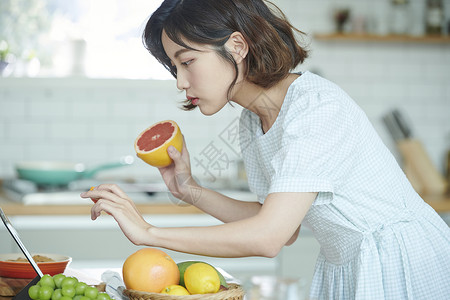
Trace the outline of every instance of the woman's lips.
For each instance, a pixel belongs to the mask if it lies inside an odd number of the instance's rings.
[[[199,101],[199,98],[187,96],[189,97],[187,97],[188,99],[193,105],[197,105]]]

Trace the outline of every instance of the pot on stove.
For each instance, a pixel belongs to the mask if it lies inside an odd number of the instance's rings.
[[[108,163],[102,164],[88,170],[83,163],[77,163],[58,161],[26,161],[17,163],[15,167],[19,178],[33,182],[38,185],[57,186],[67,185],[71,182],[76,180],[92,178],[97,173],[104,170],[132,164],[134,161],[134,156],[125,156],[116,161]]]

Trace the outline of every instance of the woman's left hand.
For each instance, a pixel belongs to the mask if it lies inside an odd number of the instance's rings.
[[[91,219],[94,220],[98,218],[103,210],[114,217],[122,231],[131,242],[137,245],[143,245],[147,239],[148,235],[148,230],[153,226],[146,222],[136,207],[133,201],[115,184],[102,184],[89,191],[83,192],[80,196],[83,198],[87,198],[98,199],[91,209]]]
[[[192,176],[190,162],[189,152],[188,152],[184,138],[183,139],[183,147],[180,153],[175,147],[171,146],[168,149],[168,153],[173,162],[172,164],[166,167],[158,168],[166,185],[173,196],[194,206],[197,199],[195,197],[196,193],[194,192],[201,190],[201,188]]]

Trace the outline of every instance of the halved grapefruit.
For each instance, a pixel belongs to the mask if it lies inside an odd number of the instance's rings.
[[[143,131],[135,140],[135,149],[138,157],[150,165],[157,167],[165,167],[171,164],[172,160],[167,153],[167,148],[170,146],[174,146],[177,150],[181,152],[183,143],[183,138],[179,127],[175,121],[167,120],[154,124]]]

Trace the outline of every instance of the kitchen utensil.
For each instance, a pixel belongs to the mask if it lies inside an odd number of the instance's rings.
[[[439,172],[433,164],[422,143],[418,140],[413,138],[413,135],[411,127],[404,116],[398,109],[395,109],[383,116],[383,120],[396,144],[399,151],[403,159],[403,165],[402,167],[411,184],[418,193],[422,195],[440,195],[444,194],[447,188],[447,184],[443,176]]]
[[[43,274],[34,260],[24,245],[21,241],[17,232],[12,225],[9,220],[4,213],[4,212],[0,206],[0,216],[9,232],[29,262],[40,278],[44,275]]]
[[[394,109],[383,116],[383,120],[394,141],[398,141],[400,140],[412,138],[412,131],[411,127],[403,115],[398,109]]]
[[[39,185],[55,186],[66,185],[73,181],[81,179],[92,178],[97,172],[132,164],[134,161],[134,156],[124,156],[117,161],[103,164],[91,169],[86,169],[85,165],[81,163],[76,163],[52,161],[37,161],[21,162],[15,165],[19,178],[31,181]]]
[[[383,121],[387,128],[391,136],[394,141],[397,141],[405,139],[405,136],[402,130],[398,124],[393,114],[389,113],[383,116]]]
[[[4,213],[0,206],[0,216],[3,222],[13,238],[28,260],[37,274],[20,292],[12,300],[29,300],[30,298],[28,294],[28,289],[33,285],[38,283],[43,275],[42,271],[41,271],[32,257],[21,241],[17,232],[12,225],[9,220]]]
[[[410,126],[406,120],[403,115],[400,111],[396,109],[397,110],[393,110],[392,113],[393,118],[397,124],[398,127],[401,131],[402,132],[403,138],[407,139],[412,137],[412,131]]]

